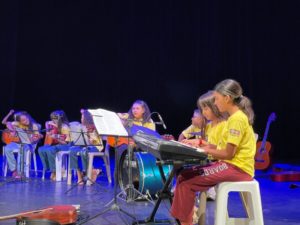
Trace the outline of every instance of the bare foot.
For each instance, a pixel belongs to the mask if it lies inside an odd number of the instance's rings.
[[[97,179],[97,178],[101,171],[100,169],[93,169],[92,171],[92,175],[91,179],[94,183]]]
[[[84,185],[84,181],[82,180],[78,180],[77,184],[80,185]]]
[[[51,180],[55,181],[56,179],[56,173],[54,172],[52,172],[50,178]]]

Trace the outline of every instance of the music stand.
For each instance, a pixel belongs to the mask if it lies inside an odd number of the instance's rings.
[[[88,148],[91,146],[102,146],[102,144],[100,145],[91,145],[89,139],[87,129],[80,124],[80,131],[70,131],[71,140],[74,147],[75,146],[80,146],[86,155],[87,157],[88,155]],[[91,184],[95,184],[97,182],[95,182],[89,178],[86,171],[85,176],[84,174],[82,182],[83,180],[84,185],[86,185],[87,181],[91,182]],[[69,189],[64,193],[66,194],[72,190],[76,187],[79,186],[79,183],[78,183],[74,185]],[[88,157],[85,158],[87,167],[88,169],[89,162]]]
[[[98,133],[101,136],[110,136],[115,138],[115,142],[117,145],[119,137],[128,137],[128,133],[124,127],[120,119],[116,113],[107,110],[101,109],[95,110],[88,110],[93,117],[94,123]],[[117,148],[115,146],[115,159],[114,182],[114,197],[110,202],[105,205],[106,209],[82,222],[78,224],[80,225],[89,221],[110,211],[115,210],[117,211],[120,218],[125,224],[128,224],[126,220],[122,217],[121,213],[123,213],[136,221],[138,220],[135,217],[135,216],[124,210],[118,205],[117,198],[117,189],[118,181],[117,177],[119,169],[118,161],[119,157],[117,152]],[[108,206],[111,204],[110,208]]]
[[[141,196],[141,200],[146,200],[154,205],[153,199],[152,198],[150,194],[144,194],[142,193],[134,187],[132,177],[133,179],[132,172],[132,162],[134,155],[134,151],[133,146],[132,146],[128,144],[127,152],[128,158],[127,157],[128,165],[128,182],[124,188],[123,192],[118,193],[118,197],[121,197],[123,193],[125,195],[124,199],[128,202],[134,201],[140,199]],[[141,126],[135,125],[131,122],[134,122],[132,121],[128,124],[128,128],[127,130],[129,134],[129,136],[133,136],[136,132],[142,130],[147,133],[158,135],[160,136],[157,132],[147,128]],[[119,173],[120,177],[121,179],[121,173],[120,175]]]
[[[20,149],[18,154],[20,155],[20,178],[13,178],[5,182],[1,183],[1,185],[0,186],[6,183],[18,180],[19,181],[25,181],[25,182],[29,180],[24,174],[24,156],[25,158],[24,151],[24,145],[27,144],[32,145],[33,143],[31,140],[31,135],[27,132],[20,128],[16,127],[15,129],[16,135],[19,139],[18,145],[19,143],[20,145]]]

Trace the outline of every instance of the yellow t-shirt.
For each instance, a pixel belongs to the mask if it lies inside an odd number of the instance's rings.
[[[186,139],[188,139],[195,136],[195,138],[199,138],[202,136],[200,135],[195,135],[191,133],[196,133],[201,132],[201,129],[199,127],[195,126],[193,124],[191,125],[183,131],[182,132],[182,133]]]
[[[248,121],[248,117],[240,110],[229,117],[227,121],[226,125],[223,130],[223,134],[221,139],[216,149],[225,149],[227,144],[230,143],[236,145],[237,149],[233,159],[229,160],[223,160],[238,167],[253,177],[254,175],[254,158],[256,151],[256,145],[254,132],[252,127]]]
[[[148,128],[152,130],[156,130],[156,127],[154,121],[153,123],[151,119],[151,122],[145,122],[144,124],[142,119],[139,120],[134,120],[133,123],[134,124],[138,126],[140,126]],[[129,115],[128,113],[122,113],[122,118],[120,118],[125,120],[128,119]]]
[[[66,135],[66,137],[65,141],[68,142],[70,141],[70,129],[68,125],[64,124],[63,123],[61,130],[61,134]]]
[[[92,145],[96,145],[94,146],[100,151],[104,150],[103,149],[102,144],[102,140],[100,136],[98,134],[96,130],[92,131],[94,132],[89,133],[89,140]]]
[[[221,121],[214,126],[210,123],[207,124],[205,129],[206,131],[206,138],[207,142],[214,145],[218,145],[220,138],[221,140],[223,130],[226,125],[226,121]]]

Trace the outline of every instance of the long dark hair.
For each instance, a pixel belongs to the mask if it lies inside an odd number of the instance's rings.
[[[223,112],[222,114],[214,103],[214,100],[213,91],[208,91],[208,92],[200,96],[197,102],[198,107],[201,111],[202,113],[202,109],[205,107],[209,107],[214,115],[216,116],[219,121],[221,121],[227,118],[227,117]],[[203,137],[206,137],[205,129],[207,124],[210,122],[204,117],[204,121],[202,129],[202,133]]]
[[[82,124],[87,128],[89,132],[91,132],[95,130],[95,127],[92,115],[91,114],[88,110],[82,109],[80,110],[82,111],[80,111],[82,115]]]
[[[142,117],[144,123],[145,122],[150,122],[151,120],[151,113],[149,108],[146,102],[142,100],[136,100],[132,105],[132,106],[128,112],[129,116],[128,119],[134,119],[133,112],[132,114],[132,109],[134,104],[137,104],[142,106],[144,110],[143,119]]]
[[[51,120],[53,120],[53,119],[58,121],[57,124],[59,132],[61,132],[62,126],[63,124],[68,125],[69,125],[69,122],[67,117],[64,111],[62,110],[55,110],[57,111],[53,111],[50,115]]]

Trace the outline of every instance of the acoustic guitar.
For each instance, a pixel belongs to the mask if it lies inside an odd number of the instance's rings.
[[[2,133],[2,142],[6,144],[10,144],[12,142],[19,143],[20,141],[19,137],[16,135],[17,134],[13,132],[8,129],[5,129]]]
[[[57,222],[62,225],[71,224],[75,224],[77,220],[77,209],[75,206],[69,205],[60,205],[56,206],[50,206],[46,208],[39,210],[30,211],[12,215],[6,216],[0,216],[0,221],[2,220],[15,219],[17,220],[17,224],[26,224],[21,222],[23,221],[33,220],[40,219],[45,219]]]
[[[55,126],[53,126],[49,124],[48,126],[50,130],[51,131],[47,133],[44,141],[44,145],[54,145],[59,143],[59,140],[64,141],[66,139],[67,135],[63,134],[59,134],[58,128]]]
[[[2,133],[2,142],[4,142],[6,144],[10,144],[12,142],[19,143],[20,141],[20,139],[16,133],[17,132],[10,131],[9,129],[5,129]],[[30,134],[30,139],[32,144],[36,144],[42,137],[43,139],[43,135],[39,134]]]
[[[274,112],[269,115],[269,116],[264,134],[263,140],[258,142],[257,143],[257,151],[255,157],[255,169],[259,170],[263,170],[268,168],[270,164],[270,159],[269,155],[271,148],[271,143],[267,141],[268,131],[269,133],[270,124],[276,119],[276,115]]]

